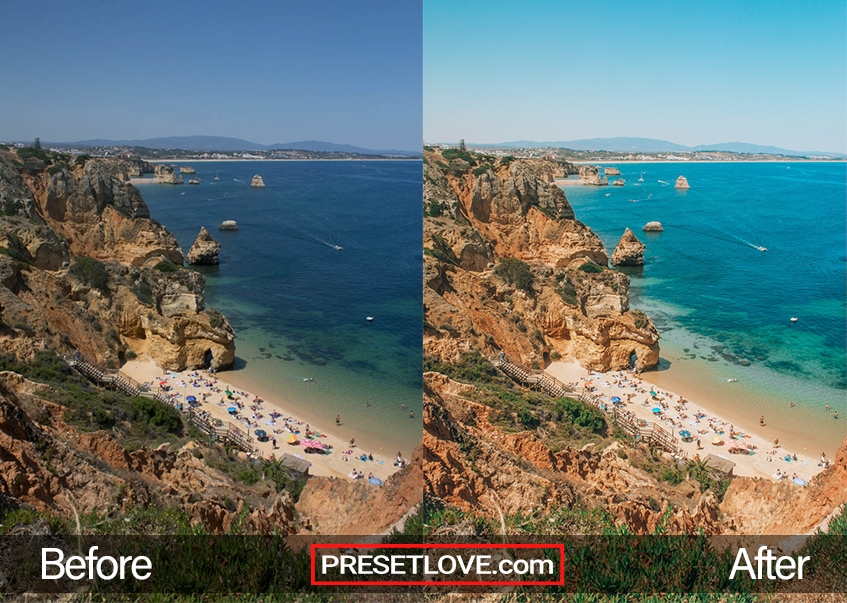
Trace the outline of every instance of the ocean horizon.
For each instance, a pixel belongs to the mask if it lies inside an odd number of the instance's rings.
[[[234,369],[220,372],[221,378],[260,394],[325,429],[374,449],[401,450],[408,456],[422,436],[422,310],[420,301],[421,229],[421,161],[336,161],[258,162],[240,160],[228,162],[169,162],[194,167],[200,185],[144,185],[140,189],[153,217],[172,231],[186,254],[203,225],[221,245],[220,266],[194,267],[206,276],[206,305],[224,313],[236,331],[236,361]],[[217,227],[223,220],[237,220],[239,231],[219,231]],[[249,187],[254,173],[262,175],[266,188]],[[342,428],[335,428],[334,416],[342,415]]]

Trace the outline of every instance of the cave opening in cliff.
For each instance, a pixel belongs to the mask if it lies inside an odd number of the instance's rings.
[[[210,369],[212,365],[213,359],[213,355],[211,349],[207,349],[204,355],[204,368],[206,369]]]
[[[630,353],[629,360],[629,368],[632,369],[636,369],[638,360],[637,355],[635,351],[631,351]]]

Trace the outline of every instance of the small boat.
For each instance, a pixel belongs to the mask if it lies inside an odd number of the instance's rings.
[[[216,172],[216,174],[214,178],[213,177],[213,181],[218,181],[220,180],[218,172]]]
[[[790,322],[794,323],[798,321],[798,317],[791,317],[790,320]]]
[[[757,246],[756,248],[760,251],[764,252],[767,251],[767,248],[763,246]]]
[[[370,322],[374,320],[374,317],[372,316],[367,316],[366,319],[366,321]]]
[[[313,382],[314,380],[314,378],[310,377],[306,377],[308,378],[303,378],[303,381],[306,382]]]
[[[638,178],[638,182],[644,182],[643,174],[644,172],[642,171],[639,180]]]
[[[333,245],[333,248],[336,250],[342,250],[343,248],[342,246],[338,245]]]
[[[733,383],[738,382],[738,379],[736,378],[730,378],[726,380],[728,381],[726,382]]]

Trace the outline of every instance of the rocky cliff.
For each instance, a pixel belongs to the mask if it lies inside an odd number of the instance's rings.
[[[456,359],[464,351],[475,349],[488,356],[503,351],[527,365],[545,366],[553,358],[572,358],[593,369],[606,370],[636,365],[639,369],[655,366],[658,361],[658,331],[642,313],[629,311],[628,280],[624,274],[607,268],[608,258],[599,237],[577,219],[563,191],[552,183],[558,166],[546,161],[504,160],[468,154],[463,158],[447,152],[426,152],[424,165],[425,251],[425,354],[443,359]]]
[[[643,255],[646,247],[634,234],[628,227],[626,229],[614,251],[611,260],[611,264],[615,266],[640,266],[644,264]]]
[[[234,334],[224,316],[205,308],[203,275],[183,268],[183,255],[175,238],[151,217],[139,191],[127,182],[134,164],[117,160],[77,158],[40,151],[42,157],[0,151],[0,289],[0,347],[23,358],[38,349],[51,349],[64,354],[76,349],[98,363],[117,367],[127,356],[147,355],[163,367],[178,370],[211,362],[217,367],[229,366],[234,360]]]

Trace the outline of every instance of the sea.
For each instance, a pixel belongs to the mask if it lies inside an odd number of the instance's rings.
[[[668,371],[698,391],[708,391],[751,425],[764,415],[768,424],[805,442],[820,442],[820,449],[833,452],[847,436],[847,226],[847,168],[843,162],[800,162],[668,163],[662,162],[609,164],[619,168],[626,185],[605,187],[563,186],[578,219],[591,227],[601,238],[610,256],[627,226],[646,244],[643,268],[624,269],[630,276],[631,307],[641,308],[652,318],[660,333],[661,362],[657,373],[644,375],[651,380]],[[661,221],[664,231],[657,234],[641,231],[649,221]],[[689,190],[674,189],[674,182],[683,174],[691,185]]]
[[[195,268],[206,276],[206,305],[224,313],[236,332],[236,362],[233,370],[219,373],[221,378],[285,407],[316,427],[332,431],[344,438],[354,437],[363,449],[409,455],[422,436],[422,315],[421,292],[422,240],[422,164],[418,161],[276,161],[178,162],[194,168],[200,185],[143,184],[139,187],[153,217],[175,235],[186,254],[203,225],[221,245],[220,266]],[[238,231],[218,231],[223,220],[236,220]],[[254,175],[261,175],[266,188],[254,188],[249,185]],[[340,415],[342,426],[335,428],[335,415]]]

